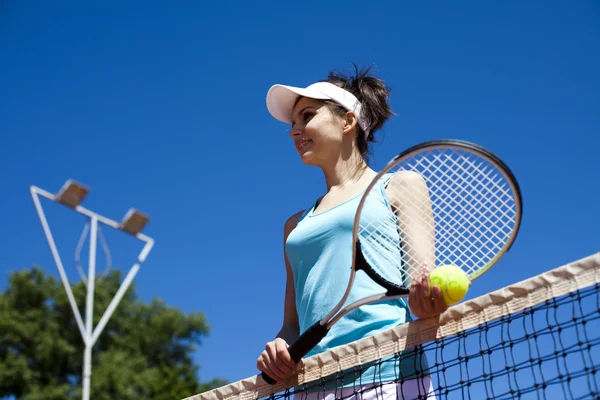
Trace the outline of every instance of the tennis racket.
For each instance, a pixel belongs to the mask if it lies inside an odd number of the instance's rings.
[[[356,211],[353,229],[353,260],[348,286],[342,298],[330,313],[305,331],[288,349],[292,359],[297,363],[322,339],[336,322],[353,310],[366,304],[409,296],[410,281],[420,276],[425,264],[438,266],[452,264],[461,268],[472,282],[495,265],[510,248],[517,236],[522,216],[522,200],[519,185],[513,174],[504,162],[491,152],[475,144],[457,140],[436,140],[414,146],[394,157],[372,181],[362,196]],[[362,271],[382,288],[381,292],[355,301],[345,307],[358,271]],[[272,385],[276,381],[263,372],[262,378]]]

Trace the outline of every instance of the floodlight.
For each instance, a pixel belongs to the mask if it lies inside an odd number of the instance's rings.
[[[70,179],[65,182],[65,183],[59,192],[57,196],[57,200],[62,204],[67,206],[73,208],[77,207],[84,199],[89,192],[88,188]]]
[[[149,220],[148,216],[135,209],[130,209],[124,217],[120,225],[121,229],[133,235],[137,235],[140,231],[141,232]]]
[[[154,244],[154,239],[140,233],[149,220],[149,217],[134,209],[130,209],[120,223],[116,221],[103,216],[80,205],[88,193],[89,189],[69,178],[63,186],[57,195],[32,185],[30,189],[33,201],[55,262],[68,299],[83,340],[84,347],[83,356],[82,389],[82,400],[90,400],[90,395],[92,368],[92,350],[98,339],[150,252]],[[40,200],[40,196],[68,207],[79,214],[89,218],[89,259],[86,285],[85,322],[82,316],[81,311],[76,301],[50,228]],[[115,229],[129,233],[145,243],[136,260],[120,285],[117,291],[95,327],[93,326],[94,316],[94,294],[95,290],[97,237],[103,241],[98,224],[103,224]],[[82,233],[76,254],[76,262],[79,263],[79,250],[84,237]]]

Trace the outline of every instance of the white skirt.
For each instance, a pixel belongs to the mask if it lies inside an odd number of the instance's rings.
[[[401,383],[386,383],[379,385],[372,385],[360,387],[351,387],[331,390],[306,393],[298,393],[294,395],[294,400],[333,400],[337,399],[352,400],[435,400],[435,396],[430,377],[425,377],[421,379],[408,380]]]

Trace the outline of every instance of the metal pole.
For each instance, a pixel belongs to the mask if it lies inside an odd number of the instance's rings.
[[[89,269],[87,283],[86,316],[86,324],[84,357],[83,374],[83,400],[89,400],[92,369],[91,359],[93,343],[92,345],[91,340],[93,329],[93,310],[94,302],[95,280],[95,269],[96,259],[98,220],[94,217],[91,218],[90,239],[89,262]]]
[[[46,218],[38,196],[36,194],[32,187],[32,196],[42,226],[52,254],[57,267],[70,304],[82,337],[85,338],[85,328],[76,302],[70,286],[59,254],[48,223]]]
[[[96,327],[90,340],[91,346],[94,346],[97,340],[119,303],[135,277],[145,259],[153,246],[153,239],[147,242],[139,256],[138,260],[130,270],[107,308],[107,309]]]

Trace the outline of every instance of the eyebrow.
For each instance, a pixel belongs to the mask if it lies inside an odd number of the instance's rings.
[[[309,106],[311,105],[307,106],[301,109],[297,114],[301,116],[304,111],[310,108],[316,108],[313,106]],[[293,115],[292,116],[292,121],[291,125],[293,126],[295,123]]]
[[[296,114],[301,115],[302,115],[302,114],[306,109],[311,108],[316,108],[313,106],[307,106],[303,108]]]

